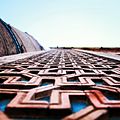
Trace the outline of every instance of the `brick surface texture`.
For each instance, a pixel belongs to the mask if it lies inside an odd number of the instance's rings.
[[[0,21],[0,56],[14,54],[16,53],[16,47],[14,43],[13,42],[13,41],[8,32],[5,28],[1,23]]]
[[[23,32],[6,23],[2,20],[0,18],[0,56],[3,56],[15,54],[27,52],[39,51],[44,50],[44,49],[35,38],[26,32]]]
[[[85,52],[81,52],[73,49],[67,50],[69,49],[57,49],[43,52],[37,55],[6,64],[0,66],[0,119],[11,119],[20,120],[25,119],[23,120],[34,119],[42,119],[61,120],[59,119],[68,120],[111,120],[120,119],[120,113],[119,115],[120,107],[120,62],[118,61],[98,56],[94,54],[90,54]]]

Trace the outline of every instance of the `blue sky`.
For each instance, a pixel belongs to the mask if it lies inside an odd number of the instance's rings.
[[[3,20],[17,28],[34,36],[42,45],[46,47],[57,46],[70,46],[81,47],[120,47],[120,0],[0,0],[0,16]]]

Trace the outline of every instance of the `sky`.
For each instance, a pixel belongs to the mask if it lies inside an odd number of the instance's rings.
[[[36,38],[39,42],[41,44],[46,48],[59,46],[60,47],[115,47],[120,47],[120,0],[0,0],[0,15],[1,19],[2,19],[9,24],[19,29],[24,32],[27,32]]]

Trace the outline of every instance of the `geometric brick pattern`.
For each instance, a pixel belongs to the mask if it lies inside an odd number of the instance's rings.
[[[10,119],[10,118],[15,119],[22,118],[20,119],[32,118],[53,119],[76,120],[80,119],[83,120],[87,120],[120,119],[119,110],[120,112],[120,62],[110,59],[74,50],[60,49],[62,50],[51,50],[43,53],[39,55],[17,61],[8,64],[0,65],[0,97],[0,106],[1,104],[0,110],[0,114],[1,118]]]

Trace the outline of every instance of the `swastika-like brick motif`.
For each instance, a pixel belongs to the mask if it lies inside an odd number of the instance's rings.
[[[13,62],[6,64],[0,66],[0,119],[5,119],[5,120],[9,119],[20,120],[27,120],[32,119],[32,120],[42,119],[49,120],[47,119],[56,120],[62,119],[65,120],[116,120],[120,119],[120,113],[119,115],[120,107],[120,63],[119,61],[106,58],[84,52],[82,52],[75,50],[60,49],[56,50],[51,50],[29,58],[23,59]]]

